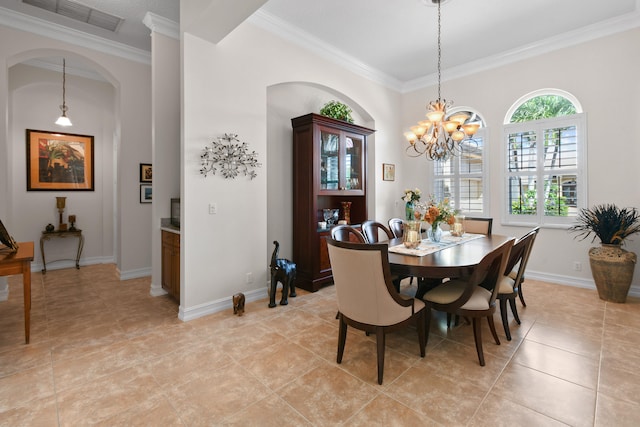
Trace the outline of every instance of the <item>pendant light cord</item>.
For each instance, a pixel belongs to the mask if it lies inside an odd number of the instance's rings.
[[[63,113],[65,113],[66,108],[66,104],[65,100],[66,96],[65,91],[66,93],[66,61],[64,57],[63,60]]]

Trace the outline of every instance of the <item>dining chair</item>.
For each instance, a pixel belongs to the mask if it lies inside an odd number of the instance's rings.
[[[512,313],[517,324],[521,324],[515,302],[516,296],[520,295],[521,301],[524,300],[521,293],[522,284],[524,280],[524,274],[535,239],[541,227],[537,226],[515,242],[510,254],[503,276],[500,280],[498,296],[501,316],[503,326],[507,340],[511,340],[511,335],[509,327],[506,304],[509,303]]]
[[[388,220],[388,222],[389,230],[393,233],[394,237],[399,238],[403,237],[403,220],[399,218],[392,218]]]
[[[338,241],[348,242],[363,243],[367,243],[366,239],[360,231],[353,227],[349,225],[339,225],[331,228],[331,238]]]
[[[496,344],[500,344],[493,319],[498,291],[498,281],[502,276],[508,260],[508,256],[515,239],[511,238],[482,258],[468,278],[449,280],[424,294],[423,299],[426,304],[426,321],[427,341],[429,331],[432,309],[463,317],[472,320],[475,343],[480,366],[485,366],[485,361],[482,347],[481,324],[481,319],[486,318]]]
[[[464,231],[466,232],[478,234],[491,235],[492,231],[492,224],[493,218],[467,217],[465,217],[464,222]]]
[[[363,222],[361,226],[363,234],[368,244],[369,243],[376,243],[380,241],[380,233],[384,234],[388,241],[395,237],[394,235],[386,226],[379,222],[371,220],[368,220]]]
[[[377,243],[381,240],[379,240],[380,233],[382,233],[386,236],[387,240],[393,239],[395,237],[393,233],[385,226],[381,223],[376,221],[371,220],[367,220],[362,223],[363,234],[367,243]],[[410,285],[412,282],[414,277],[406,276],[392,275],[392,282],[395,288],[399,293],[400,289],[400,282],[406,278],[411,277]]]
[[[425,303],[417,299],[400,295],[393,287],[388,258],[388,244],[378,243],[364,245],[350,242],[341,242],[334,239],[327,239],[329,257],[331,264],[338,306],[339,329],[337,359],[338,365],[342,362],[346,340],[348,326],[376,335],[378,384],[382,384],[383,380],[385,349],[385,337],[387,333],[414,324],[416,325],[421,358],[425,356],[426,339],[425,324]]]

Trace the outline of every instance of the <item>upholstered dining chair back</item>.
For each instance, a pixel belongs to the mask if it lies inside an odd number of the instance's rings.
[[[383,240],[389,240],[394,238],[394,235],[386,226],[379,222],[371,220],[368,220],[362,223],[362,231],[367,243],[376,243],[380,241],[380,235],[383,235]]]
[[[388,257],[388,244],[376,243],[363,245],[358,243],[342,242],[332,239],[327,239],[328,249],[338,306],[339,332],[337,362],[341,363],[347,335],[347,325],[376,334],[378,369],[378,383],[382,385],[384,363],[385,341],[385,333],[404,327],[412,323],[416,324],[418,334],[421,357],[424,357],[426,343],[424,310],[425,306],[423,301],[401,296],[395,289],[392,283]]]
[[[406,319],[414,313],[414,303],[409,303],[397,293],[392,283],[388,259],[387,244],[374,244],[362,245],[355,243],[340,242],[327,239],[333,278],[336,291],[339,312],[356,321],[372,325],[385,326],[391,325]],[[422,301],[415,300],[416,305],[420,308],[424,306]]]
[[[353,227],[349,225],[339,225],[331,228],[331,238],[338,241],[348,242],[363,243],[367,243],[365,237],[360,231]]]
[[[466,217],[464,221],[464,231],[470,233],[478,234],[491,235],[492,233],[492,224],[493,218]]]
[[[393,233],[394,237],[398,238],[403,237],[403,220],[399,218],[392,218],[388,220],[389,230]]]
[[[509,326],[506,305],[508,301],[515,320],[519,324],[521,323],[515,302],[516,296],[519,296],[524,307],[526,306],[522,292],[522,284],[524,280],[524,275],[532,248],[540,228],[539,226],[533,229],[517,240],[512,249],[502,277],[499,282],[498,291],[499,289],[498,297],[500,301],[500,309],[503,326],[507,340],[511,340],[511,334]]]

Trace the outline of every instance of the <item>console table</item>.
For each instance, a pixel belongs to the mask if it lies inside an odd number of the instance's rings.
[[[7,248],[0,249],[0,276],[20,274],[23,274],[25,331],[25,340],[28,345],[30,337],[30,320],[31,298],[31,262],[34,256],[34,242],[19,242],[17,252],[9,252]]]
[[[84,243],[84,237],[82,234],[82,230],[77,229],[75,230],[58,230],[50,232],[43,231],[40,240],[40,247],[43,264],[42,274],[46,274],[46,262],[45,257],[44,242],[49,240],[53,238],[61,238],[74,237],[78,238],[78,244],[76,256],[75,261],[76,268],[79,269],[80,268],[79,263]],[[57,259],[59,260],[49,261],[52,262],[60,261],[63,259]]]

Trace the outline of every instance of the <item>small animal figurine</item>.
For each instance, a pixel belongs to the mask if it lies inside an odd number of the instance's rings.
[[[278,282],[281,282],[283,286],[282,291],[282,297],[280,301],[280,305],[288,305],[288,296],[292,297],[296,297],[295,286],[296,268],[296,264],[289,260],[282,258],[278,258],[279,245],[278,241],[274,241],[275,248],[272,254],[270,268],[271,272],[270,295],[269,307],[272,308],[276,306],[275,299],[277,286]]]
[[[234,295],[233,294],[232,300],[233,298],[233,311],[234,315],[236,314],[240,316],[242,316],[244,312],[245,302],[245,295],[242,293],[238,293]]]

